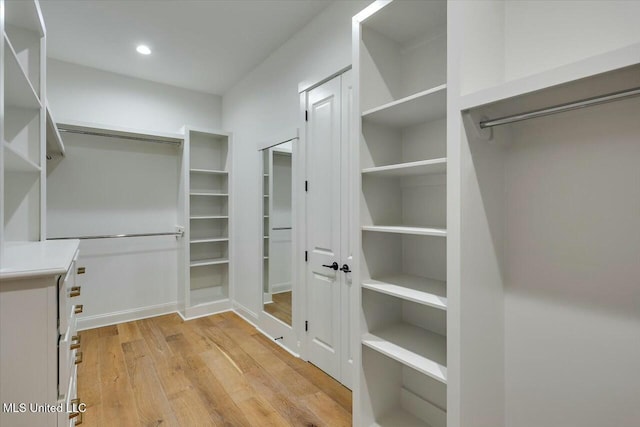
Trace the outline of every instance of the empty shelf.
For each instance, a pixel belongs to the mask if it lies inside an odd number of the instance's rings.
[[[401,408],[398,408],[384,415],[370,427],[396,427],[400,426],[405,427],[430,427],[427,423],[423,421]]]
[[[446,84],[438,86],[398,100],[366,111],[362,113],[362,118],[367,121],[394,127],[404,127],[439,119],[446,117],[446,99],[447,89]]]
[[[15,150],[11,145],[4,142],[5,154],[5,166],[6,170],[20,172],[40,172],[41,168],[35,163],[29,159],[24,155]]]
[[[203,192],[191,192],[190,195],[193,196],[206,196],[223,197],[227,197],[228,195],[227,193],[223,193]]]
[[[218,238],[210,238],[196,239],[192,239],[189,243],[202,243],[221,242],[227,242],[229,239],[225,237],[222,237]]]
[[[4,36],[5,44],[5,52],[4,56],[5,64],[5,106],[13,107],[17,107],[29,109],[40,109],[41,105],[37,94],[17,58],[17,55],[5,32]]]
[[[219,258],[215,259],[208,259],[191,261],[190,264],[191,267],[195,267],[211,265],[226,264],[230,263],[228,262],[230,261],[226,258]]]
[[[396,275],[392,276],[387,276],[378,280],[374,279],[363,280],[362,287],[371,290],[406,300],[440,309],[447,310],[446,286],[446,282],[416,276],[406,275]]]
[[[363,344],[385,355],[441,382],[446,384],[447,380],[446,355],[446,337],[406,323],[400,323],[376,331],[364,334],[362,340]]]
[[[190,169],[190,172],[193,173],[211,174],[222,175],[227,175],[228,173],[227,171],[219,170],[198,169]]]
[[[193,306],[222,300],[227,299],[224,288],[221,286],[216,287],[210,287],[190,290],[190,306]]]
[[[377,176],[396,177],[417,175],[438,174],[446,173],[447,169],[447,158],[441,158],[439,159],[435,159],[418,161],[384,166],[368,168],[362,170],[362,174]]]
[[[266,239],[269,239],[269,236],[265,236],[262,238]]]
[[[191,216],[190,219],[193,220],[197,220],[216,219],[228,219],[228,216],[216,215],[212,215],[210,216]]]
[[[446,229],[438,228],[421,227],[401,226],[380,226],[373,225],[369,226],[362,226],[362,230],[365,231],[384,232],[388,233],[407,234],[418,235],[433,236],[446,237],[447,234]]]

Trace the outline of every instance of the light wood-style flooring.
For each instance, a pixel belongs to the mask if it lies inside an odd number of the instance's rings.
[[[272,297],[273,302],[268,304],[264,304],[264,310],[278,319],[289,325],[292,325],[292,291],[287,291],[289,292],[284,292],[273,294]]]
[[[185,322],[176,314],[168,315],[80,332],[84,359],[78,370],[79,398],[89,406],[84,416],[83,426],[329,426],[351,426],[351,392],[314,366],[290,355],[234,313],[229,312]]]

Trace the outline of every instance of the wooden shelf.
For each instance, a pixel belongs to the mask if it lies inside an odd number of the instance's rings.
[[[206,243],[223,242],[227,242],[229,239],[225,237],[220,237],[222,238],[211,238],[197,239],[193,239],[189,242],[193,244]]]
[[[37,110],[41,108],[39,97],[36,92],[28,77],[18,60],[17,55],[5,32],[4,34],[5,52],[4,56],[5,64],[5,107],[14,107]]]
[[[391,276],[386,276],[378,280],[372,279],[363,280],[362,287],[374,291],[399,298],[409,301],[443,310],[447,310],[446,286],[446,282],[416,276],[406,275],[395,275]]]
[[[198,169],[190,169],[190,172],[193,173],[209,174],[220,175],[228,175],[228,171],[218,170]]]
[[[228,194],[226,193],[222,193],[204,192],[190,192],[190,196],[203,196],[222,197],[228,197]]]
[[[190,262],[190,266],[192,267],[196,267],[212,265],[228,264],[229,260],[226,258],[218,258],[216,259],[208,259],[192,261]]]
[[[46,149],[47,159],[59,156],[65,156],[65,151],[64,144],[57,127],[55,121],[52,116],[49,106],[47,104],[46,109]]]
[[[30,172],[39,173],[42,169],[35,163],[22,154],[17,151],[8,143],[4,142],[5,156],[4,162],[5,164],[5,169],[9,171],[20,172]]]
[[[399,323],[379,330],[364,334],[362,340],[364,345],[441,382],[446,384],[447,380],[446,355],[446,337],[406,323]]]
[[[424,160],[411,162],[363,169],[361,174],[370,176],[395,177],[434,174],[442,174],[447,172],[447,158],[440,158],[438,159]]]
[[[387,104],[368,110],[362,113],[363,120],[393,127],[405,127],[435,120],[446,117],[446,84],[438,86]]]
[[[230,217],[226,216],[219,216],[214,215],[210,216],[192,216],[191,215],[190,220],[200,220],[219,219],[227,219]]]
[[[373,225],[369,226],[362,226],[362,231],[382,232],[399,234],[420,235],[429,236],[446,237],[447,233],[446,229],[438,228],[421,227],[401,226],[380,226]]]

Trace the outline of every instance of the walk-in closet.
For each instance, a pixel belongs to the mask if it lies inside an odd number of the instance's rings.
[[[502,427],[640,427],[640,155],[640,0],[0,0],[0,320],[0,426],[14,427],[133,426]]]

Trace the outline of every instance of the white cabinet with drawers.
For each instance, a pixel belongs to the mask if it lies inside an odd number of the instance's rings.
[[[82,362],[82,352],[76,317],[84,308],[73,301],[82,293],[80,276],[85,270],[77,265],[79,241],[57,241],[6,243],[0,270],[0,404],[0,425],[15,426],[72,426],[81,424],[82,416],[78,409],[80,401],[77,392],[77,365]]]

